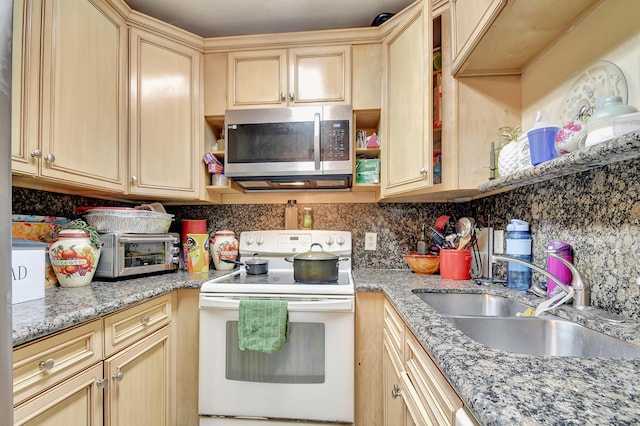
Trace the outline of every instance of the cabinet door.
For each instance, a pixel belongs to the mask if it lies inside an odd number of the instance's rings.
[[[287,92],[287,49],[275,49],[273,50],[266,50],[239,52],[231,52],[228,56],[228,92],[227,96],[229,108],[277,107],[286,104]]]
[[[461,54],[467,56],[477,43],[480,36],[486,32],[486,28],[492,23],[495,18],[506,4],[507,0],[456,0],[451,3],[453,25],[452,29],[453,41],[452,58],[455,63],[465,59],[460,57]]]
[[[175,198],[198,198],[202,141],[201,62],[202,54],[184,45],[133,27],[130,32],[130,178],[129,193],[134,194]]]
[[[101,362],[61,383],[14,408],[14,425],[81,426],[99,426],[103,424],[103,391],[99,384],[103,376],[103,364]]]
[[[287,96],[291,105],[326,103],[350,103],[351,97],[351,51],[350,46],[328,46],[326,47],[296,48],[289,51],[289,79]]]
[[[412,192],[429,187],[432,183],[430,154],[432,150],[431,131],[431,53],[425,34],[431,34],[430,2],[417,4],[401,26],[391,33],[384,42],[386,81],[383,100],[385,124],[383,125],[384,133],[382,137],[382,197]]]
[[[406,407],[403,398],[401,387],[401,376],[402,367],[400,357],[395,350],[385,329],[384,337],[383,356],[383,396],[384,426],[395,426],[404,425],[404,420]]]
[[[124,191],[126,171],[125,164],[126,134],[126,67],[127,63],[126,26],[124,19],[103,0],[85,0],[75,1],[51,0],[44,2],[43,11],[41,97],[41,149],[44,161],[40,162],[40,175],[69,184]]]
[[[105,425],[124,426],[154,425],[158,426],[175,424],[175,377],[174,370],[171,360],[171,341],[170,334],[171,326],[167,326],[150,336],[127,348],[121,352],[105,361],[105,376],[109,382],[105,389]]]
[[[42,5],[41,0],[14,0],[12,63],[12,142],[11,148],[12,158],[12,172],[24,173],[30,175],[38,175],[38,156],[42,155],[39,136],[39,95],[40,41]]]

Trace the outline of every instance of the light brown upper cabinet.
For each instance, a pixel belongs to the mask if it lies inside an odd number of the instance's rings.
[[[124,18],[105,1],[21,0],[14,2],[14,45],[12,135],[12,170],[15,182],[23,176],[43,178],[42,182],[73,189],[86,188],[99,191],[121,193],[125,191],[126,173],[126,117],[127,30]]]
[[[228,54],[228,90],[227,94],[228,108],[243,108],[274,107],[330,103],[337,104],[351,102],[351,46],[324,46],[232,52]]]
[[[201,66],[202,54],[194,49],[178,42],[138,28],[130,28],[130,148],[129,152],[130,172],[129,193],[144,196],[183,199],[197,199],[199,195],[203,139],[201,88]]]
[[[452,73],[457,76],[499,75],[518,74],[533,60],[558,39],[576,22],[597,4],[600,0],[575,0],[571,1],[539,0],[451,0],[453,56]]]
[[[384,72],[382,126],[381,192],[382,198],[419,191],[431,186],[433,181],[431,159],[432,155],[431,114],[431,83],[432,79],[431,68],[431,3],[427,1],[415,3],[388,22],[395,26],[383,41],[383,54]]]

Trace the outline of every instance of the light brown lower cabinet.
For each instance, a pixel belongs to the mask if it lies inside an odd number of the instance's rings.
[[[19,347],[15,349],[13,359],[14,425],[84,426],[116,425],[120,426],[149,424],[170,426],[176,424],[175,366],[174,327],[172,323],[173,306],[176,306],[176,292],[172,292],[127,309]]]
[[[364,293],[356,295],[357,302],[356,309],[356,344],[357,370],[367,360],[366,370],[362,369],[360,376],[356,375],[356,426],[374,425],[399,426],[454,425],[457,411],[464,407],[461,399],[434,362],[407,326],[390,301],[381,293]],[[363,417],[358,415],[358,407],[380,407],[382,410],[370,409],[376,416]],[[381,355],[378,359],[372,356],[374,346]],[[376,377],[380,377],[379,387],[370,386],[376,382]],[[367,345],[357,343],[366,339]]]

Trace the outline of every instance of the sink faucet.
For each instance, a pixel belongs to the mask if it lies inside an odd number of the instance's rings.
[[[506,262],[514,262],[525,266],[536,272],[540,273],[557,284],[566,296],[573,293],[574,307],[578,309],[585,309],[591,306],[590,287],[588,283],[574,265],[562,257],[551,251],[547,251],[548,255],[562,262],[570,271],[572,276],[571,289],[558,278],[546,270],[532,263],[523,260],[502,255],[497,255],[493,253],[493,229],[489,222],[488,226],[487,245],[487,278],[476,279],[477,283],[493,283],[493,264],[499,261]],[[535,287],[532,287],[532,291],[539,296],[544,296],[535,291]],[[548,306],[550,308],[556,306]]]
[[[568,267],[572,275],[572,280],[571,284],[573,291],[574,307],[578,309],[582,309],[590,306],[590,288],[587,282],[579,271],[570,262],[554,253],[548,253],[548,255],[561,261]],[[512,262],[524,265],[536,272],[541,274],[555,282],[562,290],[566,294],[570,293],[571,289],[558,278],[544,269],[532,263],[507,256],[493,254],[488,257],[489,269],[491,269],[493,264],[499,261],[508,262]]]

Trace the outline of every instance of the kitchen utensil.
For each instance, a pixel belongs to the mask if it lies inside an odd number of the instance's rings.
[[[304,283],[323,283],[334,282],[338,280],[338,266],[339,262],[347,260],[346,258],[341,259],[336,255],[325,251],[320,243],[313,243],[308,252],[301,253],[296,255],[292,258],[284,258],[288,262],[293,263],[294,271],[294,281]],[[320,247],[320,251],[313,251],[314,246]]]
[[[470,245],[472,239],[472,235],[470,233],[462,237],[460,237],[457,243],[457,250],[462,250],[467,249]]]
[[[435,224],[435,230],[440,233],[444,235],[445,235],[449,232],[447,232],[450,227],[455,227],[455,220],[453,217],[444,215],[437,218]]]
[[[265,259],[261,259],[257,253],[253,255],[253,258],[248,260],[244,262],[228,259],[220,259],[224,262],[235,264],[242,267],[245,267],[247,274],[252,275],[260,275],[268,273],[268,265],[269,261]]]
[[[471,234],[475,226],[475,219],[468,217],[461,217],[456,223],[456,231],[457,235],[461,238],[468,236]],[[470,237],[469,240],[470,242]]]

